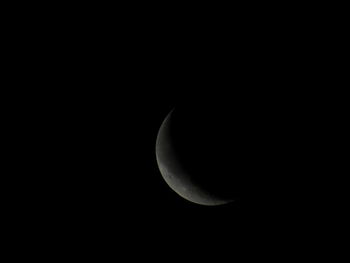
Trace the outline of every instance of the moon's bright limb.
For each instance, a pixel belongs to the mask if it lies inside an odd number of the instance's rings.
[[[171,124],[173,111],[172,110],[161,125],[157,138],[156,145],[156,156],[159,169],[164,179],[171,189],[175,191],[179,195],[187,200],[198,204],[212,206],[225,204],[233,201],[233,199],[221,198],[217,195],[200,186],[197,182],[193,181],[190,172],[185,169],[179,159],[178,153],[174,149],[174,142],[171,133]]]

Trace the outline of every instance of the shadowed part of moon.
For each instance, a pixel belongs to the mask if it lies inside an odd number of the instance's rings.
[[[156,152],[157,162],[161,173],[164,179],[171,189],[173,190],[182,197],[190,201],[198,204],[212,206],[225,204],[234,200],[232,199],[224,198],[201,186],[194,178],[200,176],[200,174],[193,177],[193,171],[189,171],[183,164],[181,161],[181,157],[175,149],[175,145],[176,143],[173,138],[172,117],[174,111],[171,111],[162,124],[157,137],[156,148]]]

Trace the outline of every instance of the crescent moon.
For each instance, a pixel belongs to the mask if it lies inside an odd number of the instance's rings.
[[[193,180],[193,171],[189,171],[181,162],[179,154],[175,149],[175,144],[172,133],[173,128],[172,126],[174,109],[172,110],[164,120],[159,130],[156,142],[156,157],[158,166],[161,174],[168,186],[180,196],[189,201],[197,204],[209,206],[222,205],[234,201],[234,199],[223,198],[218,196],[215,192],[211,191],[202,186],[195,180]]]

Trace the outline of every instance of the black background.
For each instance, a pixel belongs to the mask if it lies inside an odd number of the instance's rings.
[[[7,109],[19,117],[13,119],[13,156],[19,155],[22,162],[12,165],[15,183],[9,200],[16,200],[14,221],[26,238],[24,242],[47,241],[46,250],[70,251],[76,254],[116,257],[120,255],[168,258],[177,257],[181,260],[189,256],[200,259],[212,256],[217,262],[220,257],[238,258],[257,257],[268,252],[290,248],[287,244],[304,240],[316,234],[310,230],[317,224],[312,215],[318,204],[319,197],[313,192],[322,177],[315,169],[321,162],[322,148],[319,143],[328,126],[323,127],[329,101],[326,87],[335,77],[323,73],[323,63],[329,59],[322,53],[317,28],[293,23],[275,23],[281,19],[252,20],[244,16],[222,16],[220,20],[183,20],[177,16],[167,17],[167,13],[153,19],[144,14],[136,19],[131,16],[108,15],[92,16],[80,10],[79,15],[88,17],[75,20],[77,11],[46,24],[47,17],[38,19],[37,23],[22,23],[16,33],[20,39],[13,41],[14,52],[11,67],[19,67],[21,74],[13,77],[11,84],[14,93],[12,107]],[[251,150],[247,164],[249,176],[245,181],[240,200],[227,205],[212,207],[199,206],[182,199],[166,185],[157,167],[155,155],[155,143],[159,127],[169,111],[184,104],[205,106],[207,111],[223,104],[229,109],[227,115],[242,120],[246,134],[239,133],[243,141],[250,141]],[[323,195],[323,214],[327,213],[328,205]],[[229,149],[228,156],[236,149]],[[232,122],[231,127],[241,123]]]

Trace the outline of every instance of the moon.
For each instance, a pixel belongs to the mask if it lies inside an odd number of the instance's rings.
[[[221,150],[213,145],[223,145],[218,141],[213,142],[218,132],[213,133],[213,128],[208,129],[208,127],[218,127],[208,120],[207,116],[201,112],[193,111],[190,113],[175,109],[173,109],[164,120],[159,130],[156,142],[156,157],[158,166],[161,174],[168,186],[180,196],[189,201],[200,205],[213,206],[226,204],[234,201],[236,196],[233,188],[231,187],[233,182],[231,174],[232,169],[226,170],[227,166],[223,165],[225,158],[219,158],[226,153],[219,154]]]

